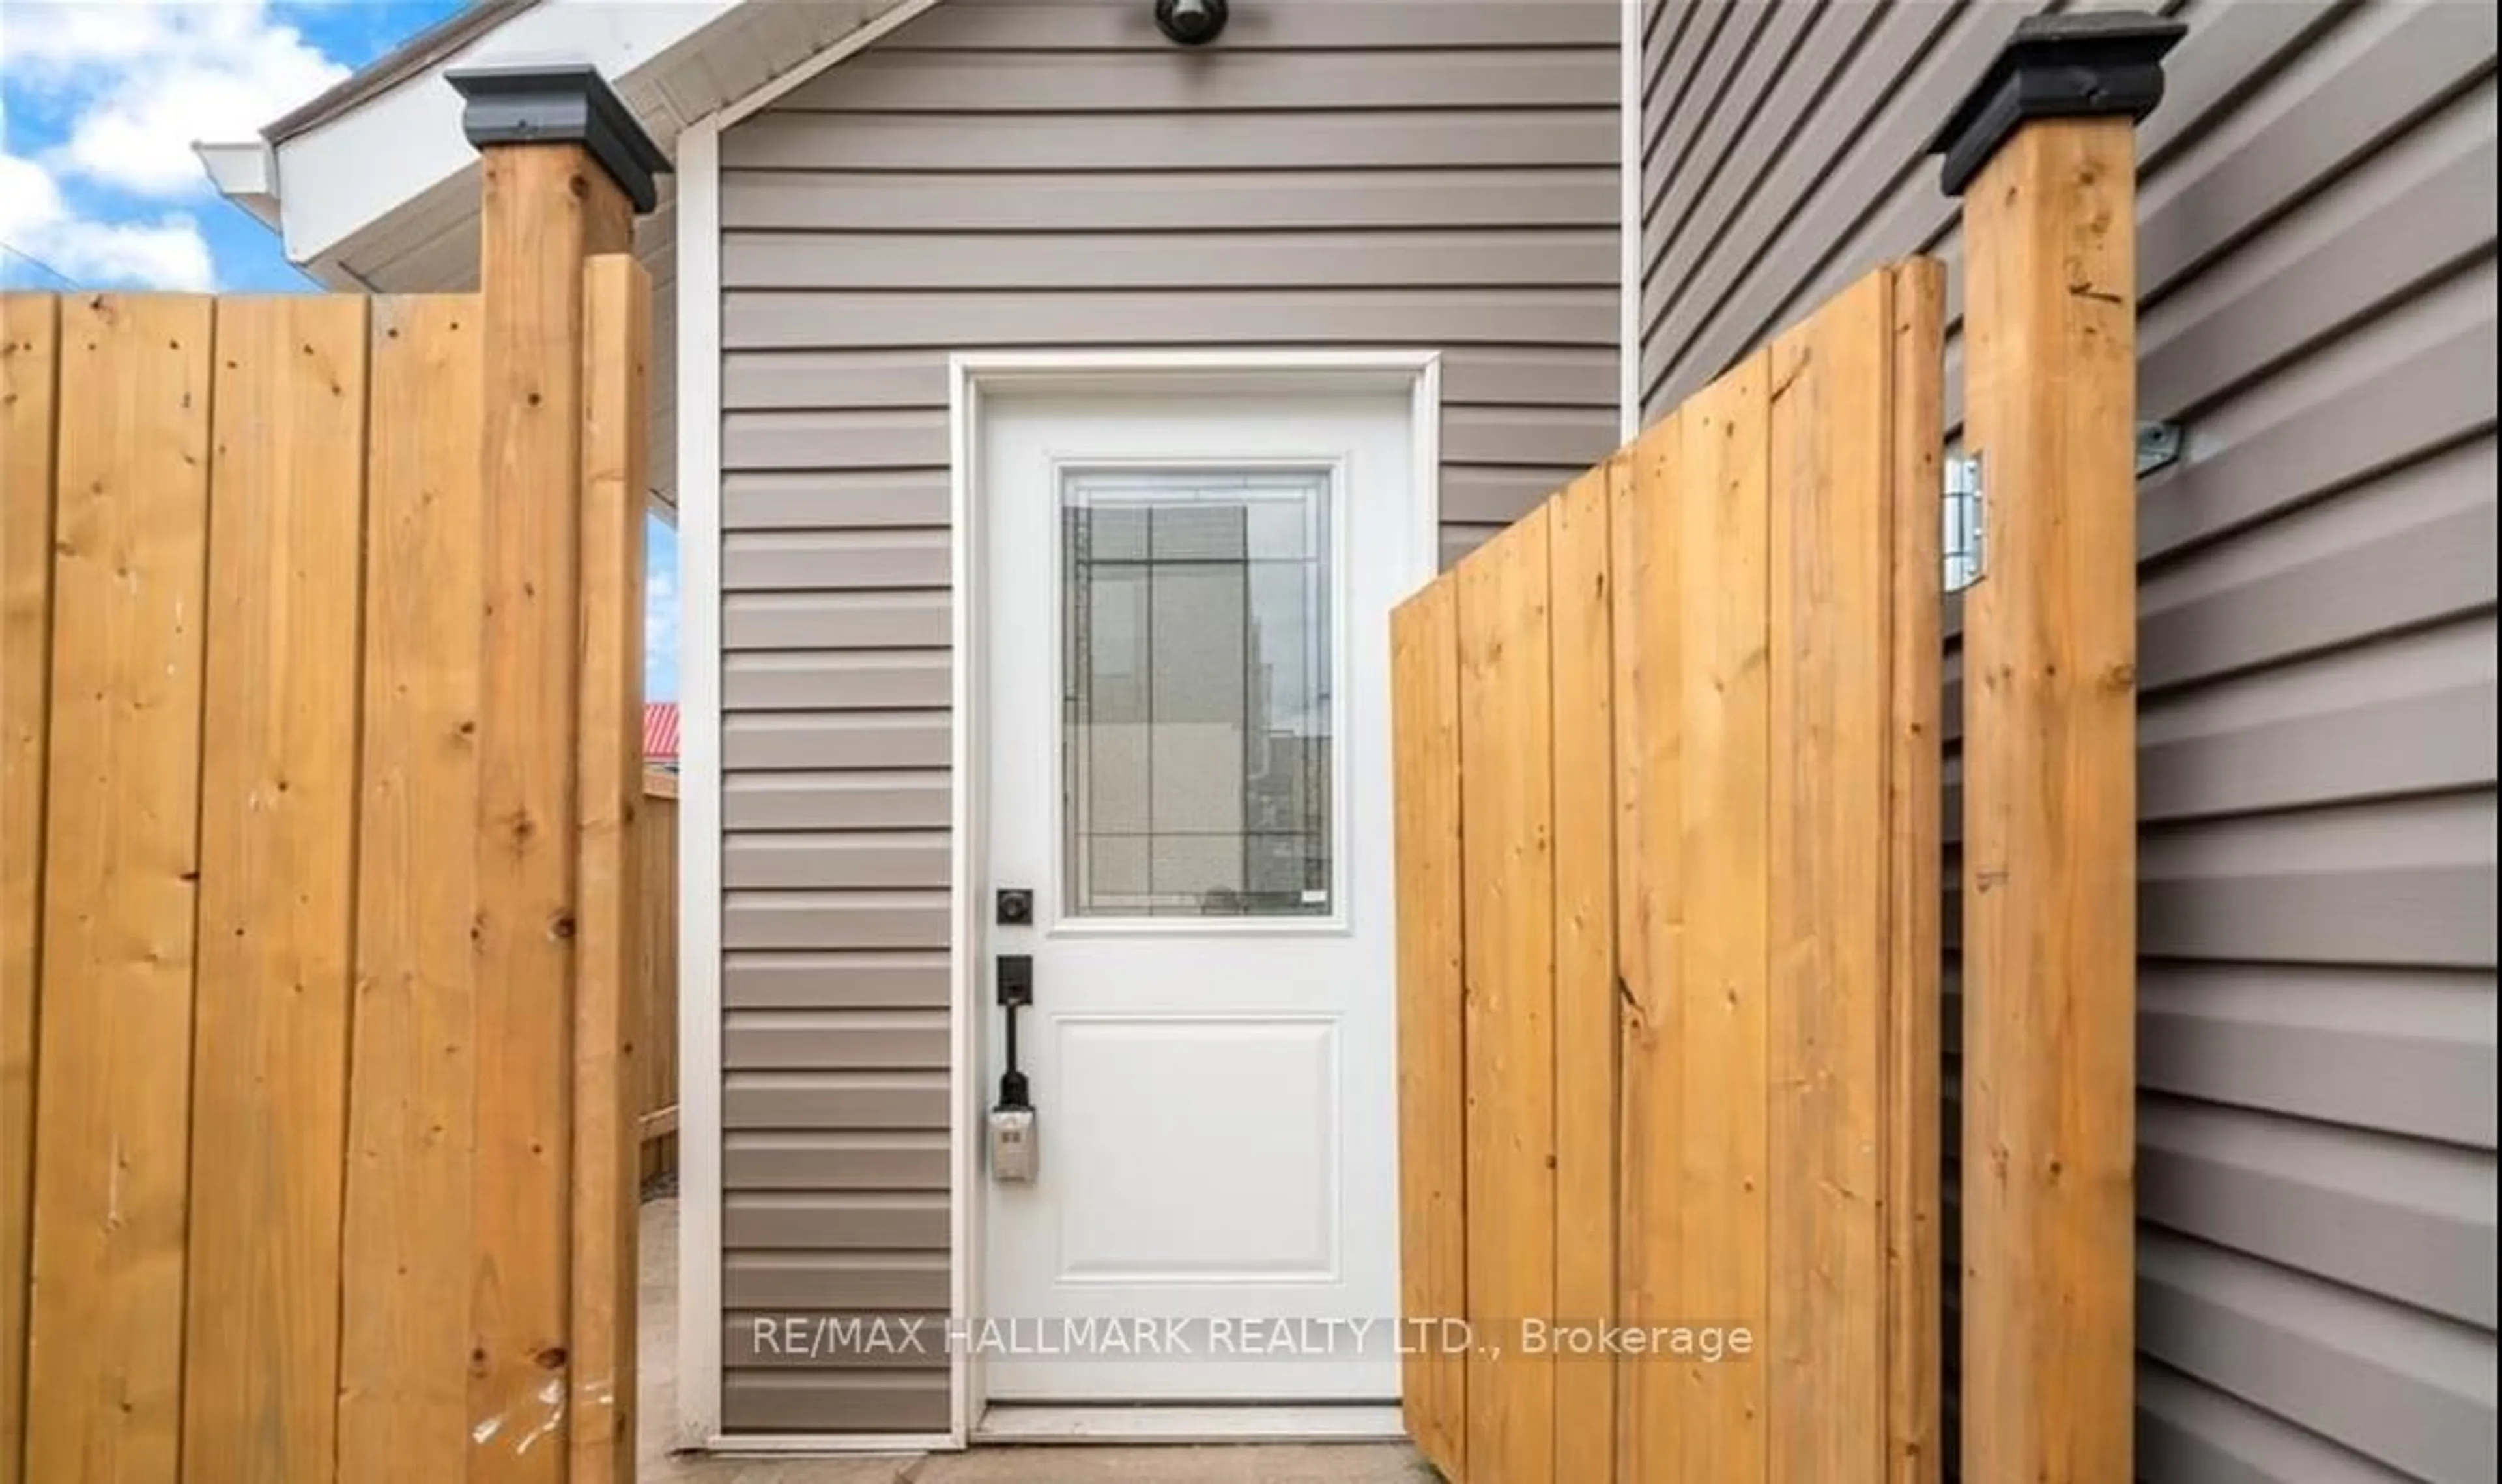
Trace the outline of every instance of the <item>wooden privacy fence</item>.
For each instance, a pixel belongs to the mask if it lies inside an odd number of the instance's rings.
[[[678,778],[672,773],[651,769],[644,774],[641,814],[637,822],[637,867],[641,878],[632,1044],[641,1179],[646,1183],[677,1171],[679,1114],[678,1057]]]
[[[584,190],[578,148],[490,154],[485,294],[413,298],[8,297],[1,301],[6,453],[0,821],[0,1480],[212,1484],[631,1478],[635,1123],[626,1067],[636,911],[632,819],[639,796],[648,283],[623,248],[624,201]]]
[[[1408,1427],[1430,1459],[1459,1484],[1934,1481],[1939,1469],[1940,453],[1943,276],[1916,260],[1865,279],[1420,592],[1394,617],[1404,1313],[1466,1319],[1471,1342],[1412,1346],[1403,1382]]]

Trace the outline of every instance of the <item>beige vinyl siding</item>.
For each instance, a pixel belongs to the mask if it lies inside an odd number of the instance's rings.
[[[2169,63],[2170,96],[2141,133],[2142,415],[2185,424],[2185,459],[2143,482],[2139,1478],[2150,1481],[2490,1479],[2496,1433],[2495,8],[2487,4],[2206,2],[2169,7],[2191,30]],[[1924,140],[2026,7],[1910,3],[1784,8],[1674,3],[1647,17],[1642,396],[1653,417],[1878,258],[1925,248],[1959,265],[1959,240]],[[1950,420],[1960,397],[1960,355],[1949,349]]]
[[[1442,495],[1446,558],[1481,539],[1613,447],[1618,413],[1617,8],[1607,0],[1524,0],[1420,7],[1407,0],[1266,0],[1237,6],[1220,44],[1190,53],[1158,39],[1144,0],[1067,4],[951,0],[726,131],[722,140],[725,1249],[725,1428],[730,1432],[903,1432],[945,1427],[946,1370],[771,1354],[755,1345],[756,1320],[793,1314],[946,1311],[950,713],[947,354],[988,349],[1426,347],[1443,352]]]

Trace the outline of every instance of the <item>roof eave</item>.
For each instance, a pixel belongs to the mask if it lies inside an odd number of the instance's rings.
[[[445,25],[421,34],[367,70],[267,127],[262,159],[242,145],[202,152],[220,190],[279,232],[287,258],[328,282],[336,271],[393,291],[433,289],[447,284],[400,281],[388,270],[391,261],[457,225],[440,204],[474,177],[477,155],[461,135],[462,101],[446,78],[455,69],[558,62],[588,65],[607,79],[665,153],[673,154],[677,132],[854,52],[937,0],[820,0],[796,14],[767,0],[684,0],[673,4],[626,5],[585,0],[480,0]]]
[[[282,214],[275,152],[268,141],[257,139],[234,143],[198,142],[191,146],[218,191],[272,230],[282,230]]]

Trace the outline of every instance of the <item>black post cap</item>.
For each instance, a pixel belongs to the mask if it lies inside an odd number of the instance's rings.
[[[1930,152],[1944,154],[1943,186],[1947,195],[1958,195],[2022,123],[2032,119],[2123,115],[2141,119],[2158,105],[2165,89],[2161,59],[2187,31],[2183,23],[2145,13],[2089,12],[2027,17],[1931,143]]]
[[[656,176],[670,171],[670,160],[594,67],[579,63],[505,65],[456,70],[445,76],[466,101],[462,121],[465,138],[478,149],[499,144],[580,143],[598,160],[627,196],[637,214],[653,211],[658,201]]]

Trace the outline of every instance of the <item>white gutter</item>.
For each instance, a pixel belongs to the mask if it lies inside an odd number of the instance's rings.
[[[256,139],[238,143],[195,142],[192,148],[219,192],[273,230],[281,230],[281,207],[275,151],[264,141]]]

